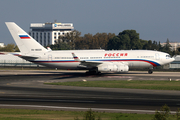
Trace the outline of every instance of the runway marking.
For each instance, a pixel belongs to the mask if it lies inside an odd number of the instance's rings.
[[[129,79],[126,81],[131,81],[133,79]]]
[[[82,80],[83,82],[87,82],[87,80],[83,79]]]
[[[113,78],[132,78],[134,77],[126,76],[104,76],[102,77]]]
[[[0,104],[1,107],[5,106],[8,107],[23,107],[38,108],[42,108],[57,109],[61,109],[76,110],[89,110],[90,108],[74,107],[68,107],[54,106],[47,106],[33,105],[16,105],[4,104]],[[94,112],[95,111],[107,111],[122,112],[131,112],[135,113],[139,112],[144,113],[155,113],[155,111],[151,110],[140,110],[126,109],[114,109],[100,108],[91,108]],[[177,112],[175,111],[169,111],[174,114]]]
[[[9,100],[18,101],[22,100],[27,101],[36,101],[47,102],[51,101],[52,102],[70,102],[83,103],[81,102],[86,103],[95,103],[95,101],[88,101],[74,100],[51,100],[37,99],[8,99],[0,98],[0,100],[7,100],[8,101]]]

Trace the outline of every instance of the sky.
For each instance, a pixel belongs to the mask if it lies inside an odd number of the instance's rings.
[[[38,23],[53,22],[55,21],[63,23],[73,23],[75,29],[81,32],[83,35],[88,33],[92,34],[101,33],[114,33],[117,35],[124,30],[129,30],[133,29],[140,35],[140,39],[147,40],[166,42],[167,38],[168,38],[170,42],[180,42],[180,6],[180,0],[88,0],[90,1],[84,0],[0,0],[0,42],[6,44],[15,43],[8,30],[4,22],[14,22],[27,32],[31,29],[29,29],[31,23]]]

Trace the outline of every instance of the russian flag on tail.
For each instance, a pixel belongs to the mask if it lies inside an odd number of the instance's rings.
[[[27,35],[20,35],[18,36],[22,39],[29,39],[31,38]]]

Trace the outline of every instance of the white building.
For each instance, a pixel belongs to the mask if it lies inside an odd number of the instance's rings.
[[[180,43],[174,42],[170,42],[172,43],[168,43],[172,46],[170,47],[172,51],[177,50],[177,48],[180,48]],[[165,43],[161,43],[162,46],[165,46],[167,44]]]
[[[174,58],[176,59],[172,62],[170,64],[169,68],[172,69],[180,69],[180,55],[178,55]]]
[[[30,29],[31,29],[29,33],[34,39],[42,45],[45,46],[52,44],[56,44],[55,43],[58,39],[60,35],[64,35],[68,33],[69,32],[70,32],[74,29],[73,24],[74,23],[31,23],[30,25]]]
[[[0,43],[0,47],[4,47],[4,43]]]
[[[37,65],[28,61],[25,60],[19,57],[7,52],[1,52],[0,55],[0,67],[4,66],[2,67],[9,66],[14,66],[14,67],[19,66],[23,66],[26,67],[24,66],[29,67],[37,67]],[[19,52],[16,53],[19,54]]]

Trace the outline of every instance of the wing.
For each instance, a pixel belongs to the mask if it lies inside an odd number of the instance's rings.
[[[102,64],[102,62],[90,61],[84,61],[86,60],[81,61],[73,52],[72,55],[75,61],[81,62],[80,63],[80,65],[85,66],[89,68],[91,67],[95,67],[101,64]]]

